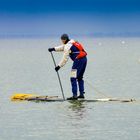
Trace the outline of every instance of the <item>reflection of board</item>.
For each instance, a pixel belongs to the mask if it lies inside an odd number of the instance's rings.
[[[23,100],[28,101],[38,101],[53,102],[63,102],[64,100],[60,98],[57,97],[59,96],[39,96],[31,94],[25,94],[19,93],[21,94],[14,94],[11,98],[12,101],[25,101]],[[71,100],[67,100],[65,101],[70,101],[74,102],[72,101],[79,102],[107,102],[112,101],[127,102],[132,102],[136,100],[132,99],[118,99],[106,98],[102,98],[100,99],[85,99]]]

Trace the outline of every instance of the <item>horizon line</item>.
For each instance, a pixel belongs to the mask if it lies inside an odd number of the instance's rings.
[[[114,32],[104,33],[100,32],[96,32],[94,33],[87,33],[83,34],[85,33],[80,34],[76,33],[78,34],[71,33],[67,33],[71,36],[76,37],[115,37],[113,38],[118,37],[140,37],[140,32],[120,32],[118,33]],[[30,33],[25,34],[21,34],[15,33],[17,34],[0,34],[0,39],[4,39],[8,38],[6,39],[13,38],[46,38],[50,37],[48,38],[53,38],[57,37],[61,35],[60,33],[52,34],[28,34]]]

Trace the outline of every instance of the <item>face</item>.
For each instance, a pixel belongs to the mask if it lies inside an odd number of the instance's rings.
[[[66,41],[67,40],[61,40],[64,45]]]

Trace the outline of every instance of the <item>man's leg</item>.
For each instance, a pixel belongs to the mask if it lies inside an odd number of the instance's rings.
[[[73,63],[71,73],[71,79],[70,77],[71,85],[72,89],[73,97],[77,98],[77,70],[78,64],[78,60],[75,60]]]
[[[77,97],[77,79],[75,78],[71,78],[71,83],[73,96],[76,97]]]
[[[79,80],[78,78],[78,82],[79,88],[80,96],[84,96],[84,81],[81,77]]]
[[[77,75],[77,69],[72,69],[71,72],[71,78],[70,78],[72,90],[73,96],[69,98],[66,99],[68,100],[73,100],[77,99],[77,77],[76,79]]]
[[[78,68],[77,76],[79,88],[80,96],[83,97],[84,97],[84,83],[83,76],[86,68],[87,62],[87,58],[86,57],[80,60],[81,61]]]

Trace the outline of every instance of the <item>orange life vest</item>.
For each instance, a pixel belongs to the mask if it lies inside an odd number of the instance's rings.
[[[77,59],[79,59],[85,57],[87,54],[82,45],[78,42],[73,42],[75,43],[71,43],[79,50],[79,53],[76,58]]]

